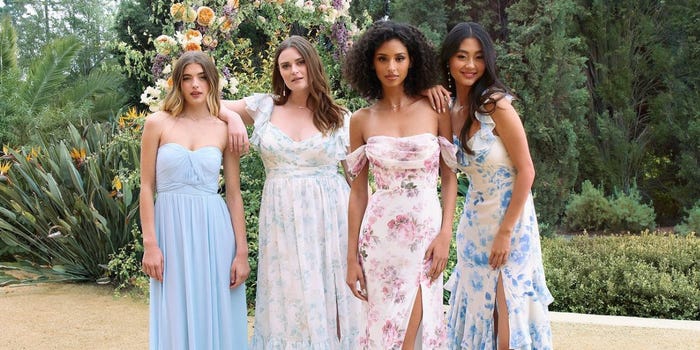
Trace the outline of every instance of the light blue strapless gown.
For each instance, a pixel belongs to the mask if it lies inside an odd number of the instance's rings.
[[[156,170],[157,198],[155,204],[155,219],[157,242],[164,255],[164,275],[162,284],[151,278],[150,299],[150,349],[247,349],[247,316],[244,285],[233,290],[229,288],[230,268],[236,250],[234,235],[229,212],[223,198],[217,193],[219,173],[223,156],[219,147],[209,146],[192,151],[174,143],[160,145],[157,156]]]

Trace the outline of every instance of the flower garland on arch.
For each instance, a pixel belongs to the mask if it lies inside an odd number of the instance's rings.
[[[163,34],[152,40],[154,47],[151,70],[154,84],[146,88],[141,95],[141,103],[147,105],[150,111],[160,110],[164,97],[172,87],[171,73],[174,62],[183,52],[195,50],[206,52],[211,56],[221,73],[219,89],[224,96],[235,96],[239,91],[239,80],[235,77],[243,71],[254,72],[253,61],[249,56],[257,54],[259,58],[258,62],[268,62],[264,52],[250,52],[250,39],[240,36],[239,26],[243,23],[250,23],[269,38],[268,46],[273,48],[288,35],[292,26],[298,26],[314,29],[309,31],[314,37],[309,39],[317,42],[320,50],[332,50],[333,57],[337,60],[345,53],[351,42],[348,38],[357,30],[350,20],[348,12],[350,0],[298,0],[294,1],[276,0],[258,0],[242,3],[238,0],[216,1],[200,1],[175,2],[170,6],[169,17]]]

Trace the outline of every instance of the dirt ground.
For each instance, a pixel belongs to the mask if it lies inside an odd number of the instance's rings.
[[[128,297],[115,297],[111,288],[102,286],[79,284],[44,284],[32,286],[13,286],[0,288],[0,349],[148,349],[148,306],[145,302]],[[700,331],[627,327],[617,327],[562,323],[553,323],[554,349],[600,350],[605,349],[621,349],[654,350],[659,349],[700,350]]]

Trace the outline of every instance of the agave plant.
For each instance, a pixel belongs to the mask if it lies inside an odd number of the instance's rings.
[[[13,161],[4,182],[0,182],[0,239],[9,245],[22,248],[24,252],[19,258],[28,261],[13,265],[5,264],[5,268],[14,268],[33,273],[44,271],[39,277],[64,280],[101,281],[106,275],[106,269],[110,256],[133,239],[131,231],[138,213],[138,184],[137,177],[139,144],[137,140],[126,134],[114,131],[112,125],[90,123],[81,133],[73,125],[69,126],[69,139],[52,143],[48,140],[42,140],[39,147],[28,150],[11,150],[7,152]],[[0,284],[17,283],[22,281],[7,275],[0,277]]]

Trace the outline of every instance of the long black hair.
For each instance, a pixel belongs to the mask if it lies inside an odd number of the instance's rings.
[[[470,89],[468,97],[467,112],[467,118],[464,125],[459,133],[459,139],[463,149],[469,153],[473,153],[467,145],[469,131],[477,113],[490,114],[495,110],[497,101],[509,94],[507,87],[498,78],[497,74],[495,45],[490,36],[483,26],[473,22],[463,22],[458,24],[448,33],[443,42],[440,54],[440,63],[445,82],[449,79],[450,72],[449,67],[450,58],[458,51],[462,42],[468,38],[474,38],[480,43],[485,66],[485,72]],[[456,95],[456,86],[447,87],[455,97]]]

